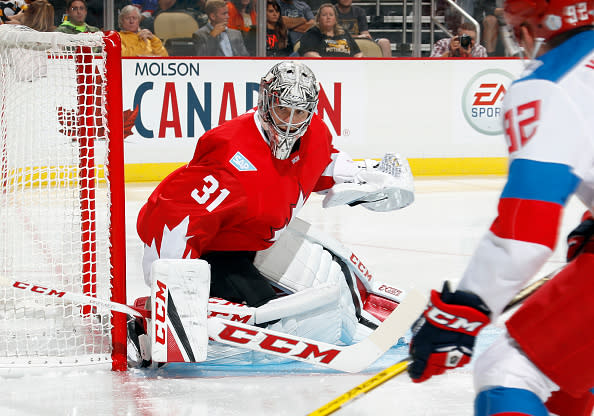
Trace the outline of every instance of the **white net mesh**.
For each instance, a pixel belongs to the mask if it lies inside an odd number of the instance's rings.
[[[102,34],[67,35],[60,33],[41,33],[12,25],[0,25],[0,283],[4,278],[5,285],[0,284],[0,367],[47,365],[85,365],[110,362],[111,342],[108,312],[72,304],[58,297],[41,296],[6,286],[6,281],[20,280],[52,288],[110,299],[109,196],[102,169],[106,162],[107,134],[103,92],[105,57]]]

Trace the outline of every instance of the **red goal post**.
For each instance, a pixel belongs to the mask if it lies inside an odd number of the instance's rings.
[[[126,370],[126,318],[123,314],[71,303],[59,297],[37,297],[1,283],[17,280],[34,282],[42,290],[49,288],[84,294],[126,303],[125,266],[125,209],[120,39],[116,32],[70,35],[59,33],[41,33],[17,25],[0,25],[0,372],[15,372],[37,367],[109,367],[115,370]]]

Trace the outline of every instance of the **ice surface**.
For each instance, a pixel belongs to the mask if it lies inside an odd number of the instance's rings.
[[[27,375],[19,378],[1,379],[0,415],[160,415],[305,415],[345,392],[406,355],[406,345],[392,349],[366,372],[354,375],[325,371],[299,363],[272,367],[238,368],[233,371],[224,368],[176,365],[159,370],[133,370],[123,373],[78,371],[71,373],[52,371],[44,375]],[[340,207],[322,210],[319,196],[312,196],[299,215],[353,248],[377,278],[407,288],[415,288],[428,295],[429,288],[438,288],[444,279],[458,281],[475,246],[494,218],[497,200],[503,185],[503,178],[442,178],[416,180],[416,202],[399,212],[376,213],[360,208]],[[360,415],[455,416],[472,415],[473,388],[470,366],[416,385],[404,373],[338,410],[337,415]],[[154,184],[127,186],[128,300],[148,293],[143,282],[140,266],[141,246],[135,231],[136,214]],[[570,231],[581,216],[582,207],[572,199],[562,223],[561,237]],[[483,351],[502,330],[496,324],[485,328],[478,341],[477,352]],[[543,275],[563,264],[565,244],[561,241],[557,250],[539,275]]]

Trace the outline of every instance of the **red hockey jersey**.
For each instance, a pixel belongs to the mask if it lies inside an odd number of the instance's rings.
[[[167,251],[183,254],[183,258],[199,258],[203,254],[213,251],[258,251],[268,248],[278,237],[312,192],[327,189],[334,183],[331,177],[322,175],[332,161],[331,155],[338,152],[332,145],[332,137],[324,122],[315,114],[305,135],[301,137],[298,149],[285,160],[279,160],[273,157],[260,126],[257,113],[249,112],[207,132],[199,139],[191,162],[173,172],[160,183],[140,212],[137,223],[138,234],[144,243],[155,248],[161,257],[162,244],[179,245],[172,251],[170,246]]]

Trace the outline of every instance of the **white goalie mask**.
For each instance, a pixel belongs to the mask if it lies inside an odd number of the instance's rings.
[[[319,87],[312,71],[305,65],[290,61],[284,61],[275,65],[261,80],[259,92],[258,109],[260,120],[268,138],[272,153],[277,159],[287,159],[291,153],[295,142],[306,132],[318,103]]]

